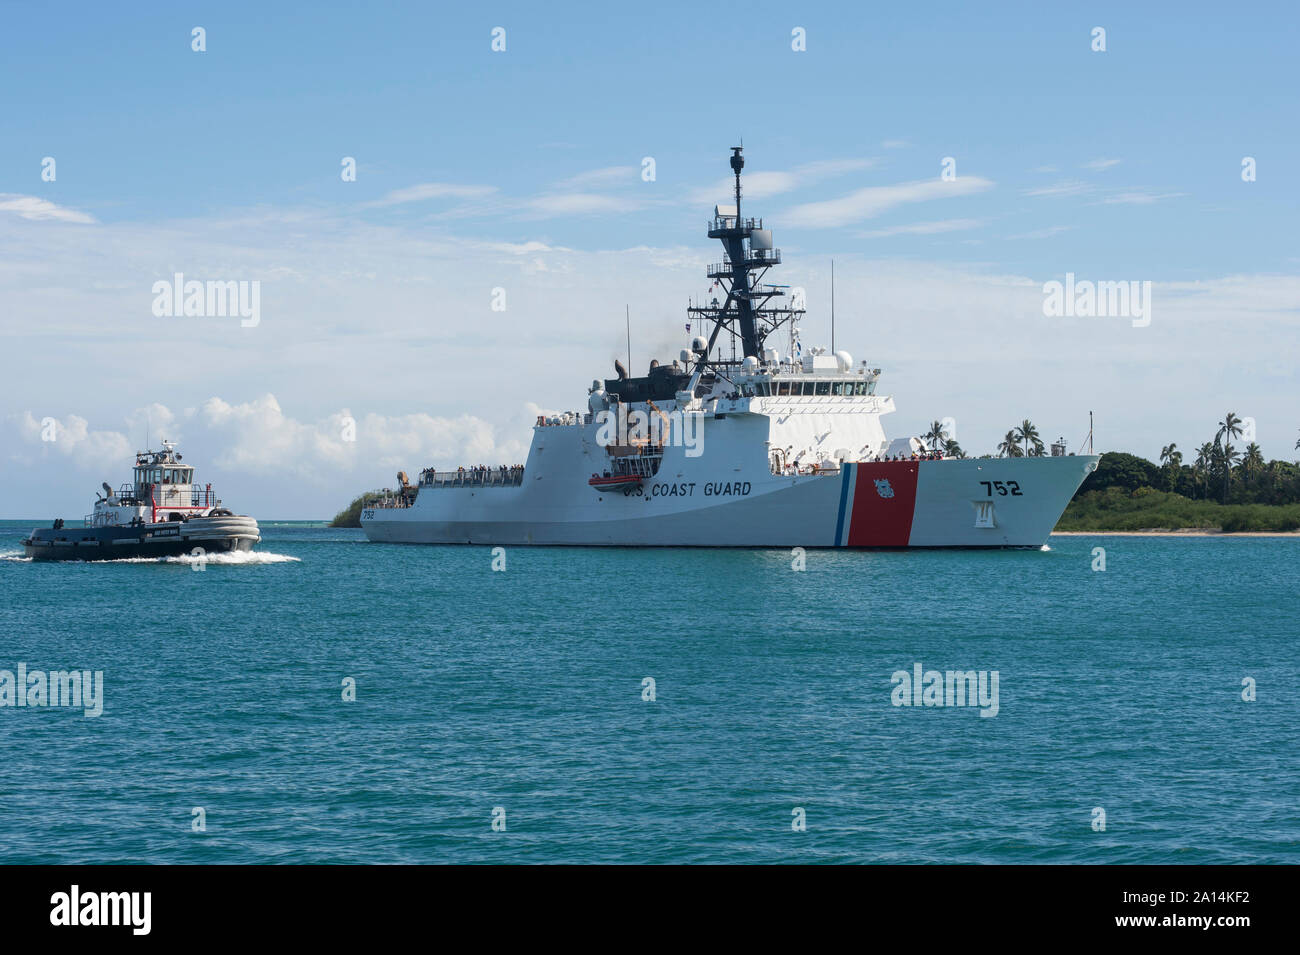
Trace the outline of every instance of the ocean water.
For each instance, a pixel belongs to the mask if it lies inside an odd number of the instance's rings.
[[[0,526],[0,668],[102,670],[104,713],[93,719],[72,708],[0,708],[0,862],[244,862],[1191,863],[1300,862],[1300,652],[1297,639],[1300,539],[1054,537],[1047,551],[807,552],[807,570],[794,572],[789,552],[511,548],[499,573],[488,548],[370,545],[358,531],[268,523],[257,555],[196,570],[184,560],[41,565],[16,558],[25,521]],[[998,708],[894,706],[891,675],[923,669],[998,671]],[[1242,701],[1243,678],[1255,680],[1257,700]],[[1106,570],[1093,571],[1095,546],[1105,547]],[[655,700],[643,700],[644,678],[654,678]],[[1094,809],[1105,809],[1105,831],[1094,830]],[[342,699],[347,678],[355,681],[356,701]],[[505,831],[492,828],[495,809],[504,809]],[[192,830],[200,806],[207,830]]]

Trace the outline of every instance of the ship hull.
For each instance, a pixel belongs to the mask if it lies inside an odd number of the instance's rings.
[[[588,487],[559,489],[526,482],[519,488],[423,488],[411,507],[369,509],[362,514],[362,526],[371,541],[429,544],[812,548],[1041,547],[1080,484],[1097,464],[1095,455],[1015,459],[917,460],[847,464],[835,475],[763,475],[748,481],[736,473],[690,477],[664,475],[668,464],[639,492],[594,495]]]
[[[35,560],[85,561],[192,556],[248,551],[260,541],[259,527],[254,519],[241,516],[225,516],[127,526],[41,528],[34,530],[22,543],[25,555]]]

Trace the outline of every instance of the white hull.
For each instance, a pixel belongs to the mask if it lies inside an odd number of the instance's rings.
[[[366,509],[361,524],[371,541],[436,544],[719,547],[1036,547],[1044,544],[1071,497],[1098,460],[1096,456],[886,461],[845,464],[839,473],[824,475],[777,475],[757,461],[750,467],[725,452],[728,445],[692,460],[679,448],[668,448],[658,473],[638,492],[597,493],[585,483],[603,451],[584,438],[580,428],[539,428],[521,486],[421,488],[412,506]],[[756,446],[764,453],[763,441],[734,441],[734,449]],[[543,462],[567,463],[553,470],[543,467]]]

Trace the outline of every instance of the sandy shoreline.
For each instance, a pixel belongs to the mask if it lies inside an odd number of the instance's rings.
[[[1225,532],[1215,529],[1151,529],[1136,531],[1053,531],[1052,536],[1167,536],[1190,537],[1295,537],[1300,536],[1300,531],[1279,532]]]

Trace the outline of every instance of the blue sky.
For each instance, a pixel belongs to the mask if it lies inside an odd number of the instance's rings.
[[[779,280],[809,287],[806,341],[825,336],[827,265],[835,257],[840,343],[883,367],[900,410],[886,425],[897,435],[951,414],[969,451],[984,452],[1025,415],[1077,444],[1088,409],[1102,415],[1106,445],[1153,455],[1169,440],[1192,449],[1228,408],[1255,418],[1266,455],[1293,458],[1297,279],[1297,14],[1290,5],[1130,4],[745,4],[735,22],[729,5],[282,4],[8,6],[0,47],[0,318],[12,343],[1,407],[12,451],[0,466],[42,514],[105,470],[146,405],[162,404],[175,429],[247,496],[275,466],[248,441],[307,462],[312,490],[269,502],[278,517],[323,515],[360,488],[391,482],[392,465],[455,464],[466,453],[522,453],[532,408],[574,408],[617,350],[624,301],[633,305],[635,349],[671,356],[685,298],[708,288],[700,265],[717,257],[702,226],[725,181],[727,148],[743,136],[752,186],[747,211],[767,217],[787,258]],[[258,329],[160,322],[149,312],[150,284],[176,270],[198,278],[262,280],[265,320]],[[1070,272],[1096,280],[1152,280],[1156,304],[1150,329],[1111,320],[1049,322],[1038,308],[1041,284]],[[31,444],[28,419],[84,420],[87,436],[76,453]],[[337,413],[372,421],[376,443],[321,451]],[[165,342],[173,361],[143,377],[129,363]],[[957,188],[926,198],[946,156],[956,159]],[[504,318],[485,311],[489,288],[507,287],[514,303]],[[54,389],[38,364],[56,357],[69,380]],[[33,476],[32,464],[68,463],[57,479]],[[343,156],[357,158],[357,182],[339,179]],[[1256,158],[1258,181],[1241,181],[1242,157]],[[205,28],[207,52],[191,51],[192,27]],[[505,27],[506,52],[492,52],[490,30]],[[57,159],[57,181],[40,179],[44,156]],[[1095,26],[1106,28],[1106,52],[1090,49]],[[791,50],[792,28],[806,30],[807,51]],[[488,445],[473,445],[474,420],[490,432]],[[655,158],[655,181],[638,175],[645,156]],[[267,422],[269,394],[283,417]]]

